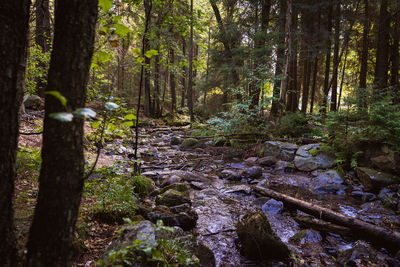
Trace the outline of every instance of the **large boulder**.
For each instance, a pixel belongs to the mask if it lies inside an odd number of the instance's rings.
[[[265,214],[261,211],[256,211],[258,212],[249,213],[239,219],[237,226],[237,232],[241,246],[241,253],[249,259],[260,260],[281,260],[286,259],[289,255],[289,249],[272,230],[269,222]]]
[[[334,170],[329,170],[322,173],[313,179],[312,184],[313,182],[313,187],[314,193],[319,194],[337,194],[341,195],[345,194],[345,191],[347,187],[343,184],[344,182],[340,175]]]
[[[262,175],[262,168],[259,166],[252,166],[254,167],[245,168],[243,171],[243,176],[246,178],[253,179],[257,179],[261,177]]]
[[[194,210],[189,207],[191,206],[187,204],[183,204],[173,207],[169,208],[161,205],[154,208],[153,211],[149,212],[147,216],[149,220],[153,222],[157,222],[158,220],[162,220],[165,225],[170,226],[178,226],[184,230],[189,230],[193,229],[196,225],[198,219],[198,215]]]
[[[184,140],[181,145],[181,148],[186,149],[186,148],[190,148],[195,146],[200,142],[197,139],[193,138],[188,138]]]
[[[325,153],[320,150],[319,144],[309,144],[300,147],[297,151],[294,159],[294,163],[297,169],[304,171],[312,171],[318,169],[324,169],[332,167],[334,163],[334,158]]]
[[[234,181],[240,181],[242,178],[241,174],[238,173],[238,172],[228,169],[223,169],[219,175],[220,178],[225,179],[231,180]]]
[[[186,203],[191,203],[190,198],[189,198],[187,193],[185,193],[178,191],[174,189],[168,189],[168,190],[161,194],[156,197],[156,204],[159,205],[164,205],[170,207],[180,205]]]
[[[357,167],[356,170],[356,174],[366,191],[378,191],[382,188],[392,184],[399,183],[400,181],[399,177],[372,169],[363,167]]]
[[[263,156],[269,156],[285,161],[291,161],[294,159],[296,151],[299,147],[295,144],[277,141],[268,141],[264,143],[263,148]]]
[[[44,106],[44,99],[36,95],[28,95],[30,96],[25,96],[24,99],[23,103],[25,108],[35,109],[39,110],[43,108]]]

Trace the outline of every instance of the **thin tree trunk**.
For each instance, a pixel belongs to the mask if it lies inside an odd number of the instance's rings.
[[[86,88],[93,49],[97,16],[97,0],[71,0],[57,2],[55,13],[56,18],[54,44],[51,59],[46,91],[57,91],[67,99],[67,107],[63,106],[58,99],[51,95],[46,94],[45,105],[45,113],[42,152],[42,163],[39,181],[39,193],[36,207],[30,231],[28,243],[27,266],[70,266],[75,225],[78,214],[84,182],[83,127],[84,119],[75,117],[71,122],[63,122],[50,117],[51,113],[72,111],[85,106]]]
[[[365,94],[367,85],[366,84],[367,79],[368,59],[368,46],[369,24],[369,9],[368,4],[369,0],[364,0],[364,13],[363,34],[362,45],[361,64],[359,80],[359,87],[357,91],[357,96],[360,107],[365,108],[366,108]]]
[[[340,26],[340,17],[341,9],[340,4],[341,6],[341,1],[339,0],[336,4],[335,20],[335,24],[334,45],[333,65],[332,82],[332,88],[331,101],[331,105],[330,110],[332,111],[336,111],[337,109],[337,93],[338,79],[339,57],[339,48]]]
[[[151,58],[144,56],[145,71],[144,72],[144,89],[145,99],[144,108],[144,112],[146,116],[151,116],[153,112],[152,113],[151,102],[151,98],[150,77],[150,68]],[[150,12],[148,12],[150,9],[151,3],[149,3],[153,0],[143,0],[145,11],[146,16],[151,16]],[[144,46],[145,51],[149,50],[150,46],[149,39],[147,35],[145,35],[145,41]],[[146,17],[146,20],[151,19]]]
[[[176,111],[176,85],[174,71],[173,69],[169,71],[170,79],[170,83],[171,101],[171,111],[174,112]],[[174,53],[174,51],[171,47],[170,52],[170,59],[171,65],[174,65],[175,58]]]
[[[51,38],[50,19],[49,4],[49,0],[36,0],[35,3],[36,27],[35,28],[35,42],[41,49],[44,54],[50,51],[50,45],[49,43]],[[39,77],[36,81],[36,91],[40,97],[44,97],[44,92],[46,84],[43,78]],[[44,70],[47,66],[39,61],[38,68],[42,69],[41,72],[44,72]]]
[[[293,0],[288,0],[287,3],[285,34],[285,47],[286,51],[285,66],[282,79],[282,83],[281,88],[282,88],[280,102],[286,104],[287,104],[288,100],[287,97],[288,92],[290,89],[290,82],[291,76],[290,78],[292,63],[291,64],[292,58],[292,52],[293,54],[292,47],[292,41],[293,37],[292,28],[292,12]]]
[[[328,106],[329,85],[330,66],[331,60],[331,46],[332,24],[332,19],[333,5],[332,0],[330,0],[328,9],[327,26],[327,30],[328,36],[326,42],[325,68],[324,86],[323,93],[323,101],[321,111],[324,115],[328,109],[327,104]]]
[[[393,19],[394,22],[393,27],[393,37],[392,54],[391,58],[392,64],[391,70],[390,85],[394,88],[392,89],[393,93],[394,99],[393,99],[396,104],[400,102],[399,85],[399,66],[400,62],[399,57],[399,53],[400,31],[400,0],[397,0],[397,1],[394,18]]]
[[[274,81],[273,90],[273,97],[271,110],[271,114],[275,116],[278,112],[279,108],[279,101],[282,79],[282,65],[284,64],[285,44],[285,35],[286,13],[286,0],[279,0],[279,36],[277,48],[277,57],[275,65]]]
[[[187,98],[189,110],[190,118],[191,122],[194,122],[193,105],[193,87],[192,89],[193,83],[193,0],[191,0],[190,11],[191,16],[192,16],[190,24],[190,32],[189,53],[189,81]]]
[[[313,70],[313,76],[312,81],[311,94],[310,107],[310,111],[311,115],[313,113],[313,109],[315,97],[316,87],[316,82],[318,70],[318,52],[315,56]]]
[[[348,51],[348,46],[347,46],[345,51],[345,55],[342,71],[342,75],[340,87],[340,91],[339,96],[337,110],[339,110],[341,103],[342,91],[344,83],[345,73],[347,61]]]
[[[23,94],[22,85],[24,79],[29,12],[29,7],[30,1],[26,0],[4,0],[0,6],[0,36],[0,54],[1,58],[0,65],[0,151],[0,238],[0,266],[12,267],[13,266],[18,266],[18,253],[15,232],[13,203],[14,185],[16,174],[16,155],[18,144],[19,120],[18,112],[21,104]]]
[[[185,105],[185,101],[186,83],[186,68],[185,64],[183,64],[182,71],[182,77],[181,84],[182,82],[181,97],[181,107],[182,109]],[[182,50],[183,58],[186,59],[186,43],[185,39],[182,39]]]

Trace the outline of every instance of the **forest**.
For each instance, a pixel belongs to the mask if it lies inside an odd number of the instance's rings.
[[[0,8],[0,266],[211,266],[400,266],[400,0],[40,0],[1,0]]]

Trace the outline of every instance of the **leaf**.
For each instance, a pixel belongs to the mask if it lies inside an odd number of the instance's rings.
[[[105,13],[109,13],[108,12],[111,8],[113,4],[112,1],[113,0],[99,0],[99,5],[103,10]]]
[[[100,51],[95,54],[94,58],[97,63],[103,63],[107,62],[111,60],[111,55],[109,53],[102,51]]]
[[[130,127],[134,126],[134,122],[132,121],[128,121],[121,123],[126,126]]]
[[[136,118],[137,117],[133,114],[128,114],[124,116],[124,119],[127,120],[135,120]]]
[[[68,122],[72,121],[73,117],[73,114],[68,112],[59,112],[55,113],[52,113],[48,116],[51,118],[64,122]]]
[[[81,116],[87,118],[87,117],[94,118],[96,117],[96,112],[89,108],[80,108],[76,109],[73,113],[75,115]]]
[[[100,121],[95,121],[91,123],[91,126],[96,129],[97,128],[100,126]]]
[[[51,95],[58,99],[63,106],[65,107],[67,103],[67,99],[63,96],[61,94],[59,91],[46,91],[45,94]]]
[[[150,49],[152,50],[149,50],[145,52],[145,56],[148,58],[150,58],[155,55],[156,55],[160,54],[158,52],[158,50]]]
[[[113,110],[118,108],[119,106],[119,105],[113,102],[106,102],[105,104],[105,108],[108,110]]]
[[[115,23],[114,25],[115,31],[114,33],[122,37],[124,37],[129,33],[133,31],[124,25],[119,23]]]

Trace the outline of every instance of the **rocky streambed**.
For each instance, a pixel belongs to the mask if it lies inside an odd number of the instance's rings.
[[[139,150],[142,161],[142,174],[153,179],[158,187],[139,204],[139,212],[145,219],[154,222],[161,218],[167,225],[179,227],[197,238],[195,247],[202,247],[199,257],[203,266],[345,266],[400,266],[399,255],[387,248],[374,246],[357,235],[351,229],[319,220],[298,210],[287,207],[280,201],[261,195],[254,190],[254,186],[269,188],[296,198],[325,207],[350,217],[357,218],[367,222],[398,230],[400,225],[400,219],[398,211],[399,190],[397,177],[379,173],[371,173],[371,169],[361,168],[342,177],[334,168],[334,159],[321,151],[318,144],[298,145],[280,142],[265,142],[258,150],[251,153],[227,147],[218,147],[211,141],[200,141],[188,138],[189,129],[152,128],[142,130]],[[121,145],[112,152],[124,157],[129,156],[130,150]]]

